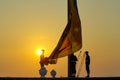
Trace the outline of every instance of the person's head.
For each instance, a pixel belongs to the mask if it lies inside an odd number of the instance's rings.
[[[85,51],[85,53],[87,56],[89,52],[87,51]]]
[[[73,52],[71,55],[74,56]]]

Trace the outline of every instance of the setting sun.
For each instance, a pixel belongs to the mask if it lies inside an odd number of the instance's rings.
[[[38,55],[41,55],[43,52],[40,48],[37,52]]]

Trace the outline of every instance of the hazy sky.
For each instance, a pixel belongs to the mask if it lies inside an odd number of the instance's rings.
[[[39,57],[37,54],[37,50],[41,48],[45,50],[45,56],[49,56],[52,51],[55,47],[67,23],[67,0],[0,0],[0,77],[39,77],[38,69],[39,70],[40,69],[39,62]],[[91,76],[99,77],[104,76],[120,76],[120,64],[119,60],[120,54],[120,20],[120,0],[78,0],[78,5],[79,13],[82,24],[82,28],[83,46],[81,50],[83,54],[86,49],[90,52],[91,60],[91,66],[90,64],[91,72]],[[58,63],[55,65],[50,65],[46,66],[47,70],[48,70],[47,77],[50,77],[50,71],[54,68],[57,72],[57,77],[66,77],[67,75],[67,57],[62,58],[58,59]],[[80,76],[86,76],[85,67],[83,64],[82,68],[82,72],[81,70]],[[81,58],[78,59],[80,59],[77,63],[77,71],[80,64],[80,62]],[[76,56],[78,56],[78,53],[76,53]]]

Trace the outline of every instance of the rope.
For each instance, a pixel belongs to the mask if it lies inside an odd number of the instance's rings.
[[[78,58],[82,55],[80,53],[83,51],[80,51],[79,56],[78,54]]]
[[[81,71],[83,63],[85,59],[84,60],[85,54],[83,54],[83,56],[80,66],[78,70],[77,76],[78,78]]]

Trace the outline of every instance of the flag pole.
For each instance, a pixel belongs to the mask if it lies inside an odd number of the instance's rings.
[[[68,77],[72,76],[71,75],[70,68],[71,70],[70,65],[70,55],[68,55]],[[68,14],[67,18],[68,16],[67,21],[69,21],[69,0],[67,0],[67,16]]]

